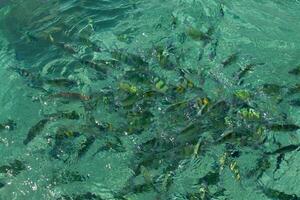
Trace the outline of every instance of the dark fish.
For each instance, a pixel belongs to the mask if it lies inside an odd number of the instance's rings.
[[[214,197],[209,191],[207,187],[205,186],[198,186],[202,189],[198,192],[191,192],[187,193],[183,199],[194,200],[199,200],[197,199],[206,200],[215,199],[212,197]]]
[[[63,78],[58,78],[56,79],[51,79],[45,80],[45,83],[53,86],[62,87],[69,87],[77,85],[77,82],[76,81]]]
[[[40,90],[47,93],[47,92],[43,87],[43,81],[40,76],[41,75],[32,72],[26,69],[22,68],[13,67],[9,69],[11,69],[18,73],[19,75],[25,79],[25,81],[29,87]]]
[[[23,68],[11,67],[10,69],[14,70],[16,72],[21,76],[27,78],[33,79],[36,78],[36,75],[28,70]]]
[[[185,100],[183,101],[177,102],[173,104],[172,104],[166,108],[166,112],[173,112],[178,109],[182,108],[182,107],[187,105],[189,101],[190,100]]]
[[[98,72],[103,73],[101,74],[106,74],[107,72],[107,70],[104,64],[95,62],[94,61],[84,60],[84,59],[80,61],[80,63],[89,67],[97,71]]]
[[[27,39],[31,42],[35,42],[39,41],[39,38],[35,35],[33,33],[27,32],[25,35]]]
[[[125,152],[126,150],[121,143],[119,143],[107,142],[105,145],[99,148],[98,149],[93,155],[94,156],[100,152],[104,151],[108,151],[112,150],[119,153],[120,152]]]
[[[269,124],[271,125],[267,125],[267,127],[269,130],[276,131],[288,131],[286,132],[293,131],[298,131],[296,130],[300,129],[300,126],[293,124]]]
[[[0,132],[1,130],[5,130],[5,129],[10,131],[15,129],[16,127],[16,123],[12,120],[8,120],[5,122],[0,124]]]
[[[0,166],[0,173],[5,173],[12,174],[14,176],[18,175],[20,172],[26,169],[26,167],[23,162],[22,162],[18,160],[15,160],[11,163],[10,163],[7,165]]]
[[[225,14],[224,13],[223,5],[221,3],[219,12],[221,17],[224,17]]]
[[[300,66],[297,67],[289,71],[288,73],[294,75],[300,75]]]
[[[60,112],[47,115],[45,115],[45,117],[49,118],[60,119],[64,119],[77,120],[81,117],[80,116],[76,111],[73,111],[69,112]]]
[[[286,200],[300,200],[300,197],[296,196],[298,195],[293,194],[289,194],[279,191],[278,191],[274,189],[263,187],[262,190],[265,195],[271,199]]]
[[[26,145],[30,142],[38,135],[41,133],[46,125],[50,120],[51,119],[46,118],[39,121],[39,122],[32,127],[30,129],[25,140],[23,141],[24,145]]]
[[[127,52],[123,51],[125,50],[120,50],[116,49],[111,52],[112,57],[120,62],[123,62],[128,65],[133,66],[139,66],[144,67],[148,65],[148,62],[141,56],[140,55]]]
[[[268,95],[279,95],[282,91],[283,87],[279,85],[275,84],[264,84],[261,89],[262,92]]]
[[[13,70],[16,72],[22,77],[26,79],[29,83],[29,86],[38,88],[38,87],[42,86],[42,81],[39,75],[40,74],[36,74],[24,68],[13,67],[9,68]]]
[[[298,106],[296,107],[300,106],[300,99],[295,99],[290,101],[290,105],[294,106]]]
[[[89,96],[84,95],[79,93],[73,92],[60,92],[62,93],[58,93],[51,95],[51,97],[58,98],[63,98],[71,100],[77,100],[86,101],[91,99],[91,97]]]
[[[78,152],[78,158],[82,157],[90,148],[95,141],[97,139],[93,136],[89,136],[91,137],[86,138],[86,140],[82,143]]]
[[[5,182],[1,181],[0,182],[0,189],[4,187],[6,184]]]
[[[66,128],[62,127],[60,127],[60,129],[59,127],[55,136],[55,140],[56,144],[61,144],[61,141],[65,139],[79,137],[81,134],[79,132],[67,130]]]
[[[56,43],[54,43],[55,45],[61,48],[65,51],[71,54],[76,54],[78,51],[74,45],[66,43],[60,42]]]
[[[99,196],[95,194],[90,192],[87,192],[83,194],[77,194],[67,195],[63,195],[56,200],[105,200]]]
[[[63,170],[56,173],[54,175],[52,181],[56,183],[56,185],[61,184],[67,184],[75,182],[83,182],[87,180],[88,178],[88,176],[81,175],[78,171],[73,171]]]
[[[242,82],[241,79],[245,77],[249,71],[250,72],[253,68],[254,66],[259,65],[257,64],[249,64],[245,66],[239,70],[236,76],[236,79],[239,80],[238,86],[239,84],[240,86]],[[263,64],[263,63],[258,64],[261,65]]]
[[[209,52],[209,58],[211,61],[214,60],[217,54],[217,52],[218,40],[216,39],[211,42],[211,46]]]
[[[135,183],[131,183],[129,184],[120,191],[120,196],[126,196],[126,194],[130,193],[137,194],[144,193],[149,191],[153,189],[152,185],[150,185],[146,183],[142,182],[144,183],[138,183],[140,184]]]
[[[280,148],[270,153],[267,154],[284,154],[298,149],[300,146],[299,144],[290,144],[292,145],[288,145]]]
[[[200,178],[198,182],[200,184],[204,184],[202,183],[210,185],[215,185],[219,182],[220,178],[220,175],[218,171],[213,171],[211,172],[210,172],[201,178]]]
[[[53,148],[49,151],[50,156],[56,159],[61,159],[63,156],[63,154],[68,153],[74,152],[74,149],[72,145],[73,140],[77,137],[81,136],[81,133],[74,131],[69,130],[64,127],[59,127],[55,135],[54,140],[54,144]]]
[[[256,167],[247,172],[247,176],[250,177],[248,176],[252,177],[250,176],[256,176],[256,178],[257,180],[261,178],[261,177],[264,173],[265,171],[271,167],[271,163],[270,162],[266,156],[262,156],[261,158],[257,159],[256,163]]]
[[[273,174],[278,170],[280,169],[281,164],[285,157],[285,154],[284,153],[280,153],[278,157],[276,159],[276,166],[273,172]]]
[[[288,94],[291,95],[295,94],[300,93],[300,84],[297,84],[292,87],[288,89]]]
[[[230,143],[227,143],[225,144],[226,148],[226,152],[227,152],[229,156],[234,158],[235,157],[239,157],[241,153],[236,147],[236,146]]]
[[[238,59],[238,54],[236,53],[234,53],[232,54],[221,62],[222,66],[225,67],[228,65],[230,65]]]
[[[290,144],[292,145],[288,145],[280,148],[272,152],[266,154],[272,155],[273,154],[279,154],[276,159],[277,160],[276,163],[276,167],[273,173],[274,173],[279,169],[280,169],[281,164],[285,157],[285,154],[289,152],[295,151],[295,150],[299,151],[299,147],[300,145],[298,144]]]
[[[194,40],[200,41],[204,41],[206,42],[210,40],[211,40],[211,39],[210,35],[199,30],[195,28],[189,28],[187,31],[187,35]]]

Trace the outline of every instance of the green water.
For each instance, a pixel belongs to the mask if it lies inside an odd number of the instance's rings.
[[[300,200],[300,162],[299,158],[300,140],[300,37],[300,2],[296,0],[241,0],[237,1],[221,0],[6,0],[0,0],[0,103],[1,107],[0,126],[0,200],[86,200],[90,199],[105,200],[248,200],[256,199]]]

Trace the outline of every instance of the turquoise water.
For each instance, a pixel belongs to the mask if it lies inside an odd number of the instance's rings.
[[[90,199],[119,200],[247,200],[256,199],[295,200],[300,199],[300,162],[299,158],[300,140],[300,65],[299,61],[300,49],[300,2],[296,0],[281,1],[277,0],[241,0],[237,1],[221,0],[98,0],[0,0],[0,31],[0,103],[1,107],[0,124],[0,200],[40,200],[86,200]]]

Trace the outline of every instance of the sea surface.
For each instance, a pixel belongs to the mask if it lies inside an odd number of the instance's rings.
[[[300,4],[298,0],[92,0],[0,0],[0,200],[300,200]]]

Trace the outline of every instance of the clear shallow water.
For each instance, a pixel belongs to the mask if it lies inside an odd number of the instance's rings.
[[[0,101],[1,105],[0,131],[0,199],[205,199],[300,199],[298,153],[300,116],[299,107],[299,37],[300,26],[298,22],[300,17],[298,1],[217,1],[213,0],[173,1],[67,1],[18,0],[1,2],[1,69]]]

